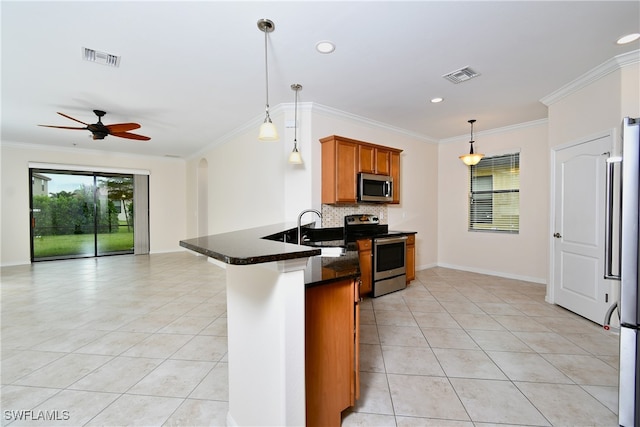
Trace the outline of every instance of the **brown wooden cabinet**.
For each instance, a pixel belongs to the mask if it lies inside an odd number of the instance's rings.
[[[390,171],[391,153],[393,152],[387,149],[377,148],[375,149],[376,169],[376,174],[386,175],[390,175]]]
[[[372,239],[361,239],[356,242],[359,257],[359,261],[361,280],[361,285],[360,292],[364,295],[369,294],[372,290]]]
[[[308,288],[305,297],[305,329],[306,339],[305,344],[306,416],[306,425],[311,427],[316,426],[341,426],[341,411],[354,405],[359,396],[359,305],[359,279],[346,279],[332,283]]]
[[[413,280],[415,280],[416,273],[415,266],[415,234],[411,234],[407,236],[406,249],[406,278],[407,284]]]
[[[375,173],[376,167],[375,149],[371,146],[359,144],[358,147],[358,160],[359,158],[358,172],[369,173]]]
[[[392,204],[399,204],[400,202],[401,177],[400,170],[400,152],[395,151],[390,153],[390,175],[392,176],[394,189],[393,194],[393,199]]]
[[[376,147],[368,144],[360,143],[358,146],[358,158],[359,162],[358,167],[358,172],[385,175],[390,175],[391,153],[392,153],[389,149]]]
[[[356,203],[357,199],[356,188],[356,179],[358,163],[358,147],[356,143],[349,140],[337,138],[333,139],[322,144],[322,203]]]
[[[361,172],[392,176],[394,180],[394,194],[393,203],[400,203],[400,154],[402,150],[378,145],[334,135],[320,139],[322,150],[322,203],[329,204],[352,204],[357,203],[357,174]]]

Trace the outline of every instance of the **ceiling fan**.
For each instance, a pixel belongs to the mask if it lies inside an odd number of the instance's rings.
[[[88,124],[83,122],[68,115],[58,112],[58,114],[69,119],[85,125],[85,127],[72,127],[48,125],[39,125],[39,126],[63,129],[82,130],[89,130],[92,134],[94,140],[102,140],[108,135],[112,135],[118,137],[130,139],[146,141],[152,139],[149,137],[128,132],[131,130],[137,129],[141,127],[141,125],[136,123],[124,123],[104,125],[100,119],[107,113],[100,110],[92,110],[98,117],[98,122],[94,124]]]

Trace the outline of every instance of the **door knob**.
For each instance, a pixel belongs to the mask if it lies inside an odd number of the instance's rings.
[[[559,235],[561,234],[557,232],[553,234],[553,237],[557,238],[561,238],[563,236]]]

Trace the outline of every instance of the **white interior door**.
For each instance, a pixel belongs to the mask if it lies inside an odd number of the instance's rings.
[[[609,304],[606,300],[609,287],[604,278],[604,228],[606,161],[612,146],[612,137],[608,135],[556,151],[555,162],[555,211],[553,256],[554,260],[553,273],[554,302],[576,313],[601,325]]]

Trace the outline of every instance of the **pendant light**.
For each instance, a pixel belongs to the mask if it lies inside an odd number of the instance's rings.
[[[297,111],[298,95],[298,91],[303,87],[299,84],[292,84],[291,89],[295,91],[294,125],[294,146],[292,151],[289,157],[288,162],[294,164],[299,164],[303,163],[300,153],[297,146]]]
[[[264,47],[265,51],[265,70],[266,92],[266,105],[265,109],[266,113],[265,119],[262,125],[261,125],[258,139],[262,141],[273,141],[278,139],[278,134],[276,129],[272,122],[269,113],[268,71],[267,50],[267,41],[268,33],[273,32],[275,28],[274,23],[268,19],[260,19],[257,23],[259,30],[265,33]]]
[[[467,165],[472,166],[478,164],[485,154],[475,153],[474,150],[473,143],[475,142],[473,139],[473,125],[476,121],[475,118],[467,121],[471,126],[471,135],[469,143],[470,143],[470,150],[469,154],[466,154],[458,157]]]

